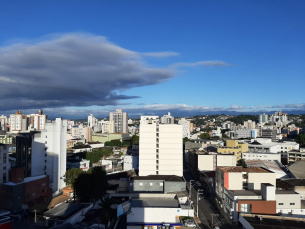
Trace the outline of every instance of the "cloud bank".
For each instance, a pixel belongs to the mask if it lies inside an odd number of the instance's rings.
[[[105,37],[88,34],[64,34],[31,44],[26,44],[22,43],[4,47],[0,47],[0,83],[1,87],[0,94],[0,110],[7,110],[31,108],[47,108],[68,106],[115,105],[119,104],[121,100],[137,98],[140,96],[128,96],[118,93],[131,88],[157,84],[161,83],[170,79],[175,75],[173,70],[158,68],[150,68],[143,59],[141,54],[123,48],[108,41]],[[173,52],[161,52],[146,54],[152,56],[162,56],[177,55]]]

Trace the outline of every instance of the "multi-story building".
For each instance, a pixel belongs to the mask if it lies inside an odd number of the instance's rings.
[[[88,127],[91,127],[92,128],[98,124],[98,119],[97,119],[92,115],[94,114],[90,114],[89,116],[88,114]]]
[[[275,112],[275,114],[270,116],[269,119],[270,122],[275,122],[280,121],[284,123],[285,125],[288,121],[287,113],[277,112]]]
[[[167,124],[159,124],[158,120],[158,116],[154,116],[150,118],[147,116],[142,116],[141,119],[139,139],[139,176],[154,175],[172,175],[183,176],[183,156],[182,127],[181,125]]]
[[[265,138],[273,139],[271,140],[274,142],[278,141],[277,140],[277,130],[275,129],[262,129],[262,136],[260,137]]]
[[[195,171],[199,170],[200,172],[215,171],[216,171],[217,166],[236,166],[236,156],[232,154],[225,154],[209,153],[205,151],[194,150],[190,150],[188,154],[189,159],[188,163]]]
[[[217,148],[217,153],[222,154],[232,154],[236,155],[236,161],[242,159],[242,153],[250,151],[248,149],[248,143],[239,141],[237,140],[227,140],[226,142],[226,146],[220,147]]]
[[[261,124],[269,122],[268,121],[268,115],[264,113],[262,114],[260,114],[259,119],[259,123]]]
[[[92,141],[92,128],[85,126],[82,124],[81,124],[77,126],[73,126],[72,129],[71,134],[73,138],[82,138],[86,139],[86,142],[88,142]]]
[[[184,118],[182,118],[182,119],[178,121],[178,125],[182,125],[183,137],[183,138],[188,137],[186,138],[190,138],[190,122],[188,121]]]
[[[77,168],[84,170],[82,171],[87,171],[90,167],[90,161],[88,160],[83,159],[79,158],[68,158],[67,161],[67,171],[68,169]]]
[[[287,162],[288,164],[293,163],[297,161],[305,161],[305,148],[301,148],[298,150],[292,150],[287,152]]]
[[[113,121],[114,125],[113,131],[116,133],[127,133],[128,131],[128,113],[124,112],[122,112],[122,109],[116,109],[116,112],[110,112],[109,121]]]
[[[9,145],[3,144],[0,143],[0,184],[5,183],[9,181],[9,171],[10,167],[9,158]]]
[[[244,125],[245,129],[255,129],[255,124],[256,126],[255,121],[249,120],[248,121],[244,121]]]
[[[19,167],[24,167],[24,177],[32,177],[44,175],[49,175],[50,183],[50,187],[52,190],[54,195],[58,194],[59,192],[65,185],[63,177],[66,171],[66,151],[67,121],[60,118],[56,118],[55,121],[49,121],[46,123],[44,131],[34,131],[26,133],[21,133],[16,139],[16,165]]]
[[[42,110],[39,110],[38,114],[23,115],[21,111],[16,111],[16,114],[11,114],[10,117],[10,133],[18,133],[31,130],[44,130],[47,117],[48,116],[44,115]]]
[[[99,121],[100,126],[101,124],[101,129],[102,133],[114,133],[114,122],[112,121],[108,121],[103,120]]]
[[[270,183],[276,187],[276,174],[269,171],[265,169],[257,167],[248,167],[244,168],[240,166],[232,166],[234,167],[228,166],[230,167],[217,167],[216,174],[216,193],[222,200],[225,195],[224,193],[225,189],[230,190],[246,190],[244,189],[253,190],[260,190],[261,187],[261,183]]]
[[[250,151],[252,152],[246,152],[242,153],[242,159],[247,160],[259,160],[274,161],[278,160],[277,161],[281,162],[281,153],[268,153],[258,152],[254,152]]]
[[[172,114],[169,112],[168,113],[168,114],[161,117],[160,122],[163,124],[174,124],[174,117],[170,115]]]
[[[256,138],[257,136],[257,129],[242,129],[238,130],[235,130],[234,133],[235,138],[239,138],[237,139],[244,138]]]
[[[3,115],[1,115],[0,118],[0,130],[5,131],[7,126],[7,117]]]

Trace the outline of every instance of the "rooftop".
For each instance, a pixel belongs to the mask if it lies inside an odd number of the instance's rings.
[[[245,168],[241,166],[219,166],[221,167],[217,167],[224,172],[240,172],[257,173],[271,173],[271,172],[261,167],[247,167]]]
[[[19,183],[15,183],[11,182],[4,183],[4,185],[8,185],[13,186],[18,185],[20,184],[29,182],[40,179],[44,178],[48,175],[39,175],[41,176],[29,177],[24,178],[24,181]]]
[[[89,206],[91,204],[79,203],[62,203],[56,207],[44,213],[43,215],[47,217],[54,218],[58,218],[62,220],[66,220],[67,219],[76,213],[85,208]]]
[[[142,198],[140,199],[132,199],[131,202],[131,207],[139,208],[148,207],[174,208],[179,208],[179,201],[173,198]]]
[[[79,149],[92,148],[91,146],[87,145],[78,145],[71,148],[74,149]]]
[[[107,174],[106,176],[107,180],[114,180],[127,179],[131,177],[135,177],[136,175],[135,171],[131,170],[130,171],[126,171],[117,173]]]
[[[287,173],[283,170],[281,168],[276,161],[257,160],[245,160],[245,162],[248,166],[259,167],[270,170],[273,172],[278,173],[285,174]]]
[[[305,178],[305,161],[296,161],[296,162],[289,166],[288,168],[295,178]]]
[[[292,187],[297,186],[305,186],[305,179],[295,179],[297,178],[293,179],[294,178],[290,179],[286,179],[280,180],[283,182],[288,185]]]
[[[226,190],[230,193],[232,194],[230,195],[237,196],[261,196],[261,190]]]
[[[134,180],[156,180],[173,181],[184,181],[182,182],[186,181],[181,177],[173,175],[150,175],[148,176],[141,176],[133,177]]]

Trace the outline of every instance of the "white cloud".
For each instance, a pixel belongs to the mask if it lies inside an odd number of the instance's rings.
[[[149,52],[141,54],[144,56],[153,57],[164,57],[177,56],[181,54],[176,52],[170,51],[165,51],[163,52]]]
[[[224,63],[226,62],[215,60],[211,60],[213,61],[200,61],[191,63],[185,62],[176,63],[171,65],[171,67],[175,68],[184,67],[188,67],[205,66],[214,66],[218,67],[227,66],[232,66],[232,64]]]

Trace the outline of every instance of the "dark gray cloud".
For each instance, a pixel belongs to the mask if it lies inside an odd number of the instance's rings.
[[[70,106],[86,106],[97,105],[101,106],[110,105],[117,105],[122,100],[137,98],[139,96],[127,96],[120,93],[125,90],[135,87],[158,84],[168,80],[174,76],[174,71],[160,68],[150,68],[142,58],[142,55],[136,52],[125,49],[108,41],[105,37],[88,34],[64,34],[31,44],[17,44],[4,47],[0,47],[0,110],[8,110],[32,108],[46,108]]]

